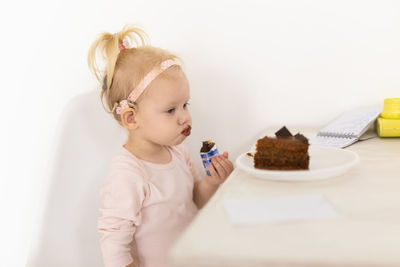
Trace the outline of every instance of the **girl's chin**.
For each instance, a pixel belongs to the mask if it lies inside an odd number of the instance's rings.
[[[187,137],[181,134],[182,135],[177,136],[176,138],[171,140],[168,142],[169,141],[163,142],[158,143],[161,144],[165,146],[175,146],[181,144]]]
[[[171,143],[174,143],[170,146],[175,146],[181,144],[187,137],[183,135],[181,135],[178,139]]]

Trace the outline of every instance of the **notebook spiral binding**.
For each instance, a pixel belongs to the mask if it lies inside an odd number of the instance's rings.
[[[327,132],[320,132],[316,135],[322,137],[327,137],[344,138],[350,139],[354,138],[358,138],[356,137],[358,136],[353,133],[343,133]]]

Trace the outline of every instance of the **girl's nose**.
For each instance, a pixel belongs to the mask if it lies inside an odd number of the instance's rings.
[[[180,114],[178,118],[178,123],[181,125],[183,125],[189,122],[191,118],[190,112],[187,110],[183,110]]]

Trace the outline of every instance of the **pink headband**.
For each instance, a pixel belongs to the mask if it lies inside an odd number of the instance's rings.
[[[174,65],[179,65],[179,63],[171,59],[170,59],[161,63],[161,65],[153,69],[141,80],[136,88],[129,94],[128,98],[119,102],[119,107],[117,107],[116,112],[116,113],[120,115],[126,108],[129,108],[128,101],[135,102],[144,91],[151,82],[160,74],[170,67]]]

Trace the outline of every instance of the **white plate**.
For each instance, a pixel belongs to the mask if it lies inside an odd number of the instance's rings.
[[[331,147],[314,146],[310,145],[309,149],[310,161],[309,170],[263,170],[254,168],[254,164],[253,157],[243,154],[238,157],[236,161],[237,167],[259,178],[272,180],[293,181],[306,181],[327,179],[333,177],[343,174],[359,162],[359,155],[349,150],[345,150]]]

